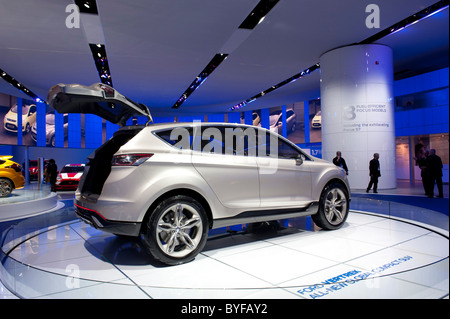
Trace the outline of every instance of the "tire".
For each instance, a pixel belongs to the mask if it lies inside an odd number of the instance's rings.
[[[312,216],[314,223],[321,228],[327,230],[334,230],[340,228],[345,222],[348,216],[349,206],[349,197],[348,192],[345,187],[338,183],[331,183],[326,186],[322,192],[320,199],[318,212]]]
[[[9,196],[14,188],[14,187],[13,183],[9,180],[5,178],[0,178],[0,197],[5,197]]]
[[[188,196],[178,195],[167,199],[161,202],[150,215],[144,231],[141,236],[148,252],[156,259],[165,264],[170,265],[176,265],[189,262],[194,259],[203,248],[206,242],[208,233],[208,222],[207,215],[201,204],[194,199]]]

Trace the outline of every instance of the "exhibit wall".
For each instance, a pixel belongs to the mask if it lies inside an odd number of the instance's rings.
[[[25,153],[22,147],[28,147],[29,160],[39,157],[54,158],[59,165],[83,161],[89,153],[110,138],[119,127],[94,115],[60,114],[40,103],[35,102],[0,93],[0,155],[14,155],[20,164]],[[427,148],[435,148],[444,163],[444,181],[448,183],[449,145],[449,68],[439,70],[394,82],[396,154],[396,163],[397,179],[421,181],[421,177],[415,162],[414,147],[420,142]],[[263,127],[277,132],[298,145],[311,155],[322,158],[322,143],[321,100],[319,96],[315,99],[258,110],[236,111],[223,114],[207,114],[203,116],[178,116],[154,117],[154,123],[201,121],[199,122],[215,122],[244,123]],[[30,125],[29,129],[12,131],[4,128],[6,118],[19,120]],[[36,116],[26,113],[32,104],[36,105]],[[11,109],[16,105],[21,105],[17,110],[22,116],[11,113]],[[145,118],[137,118],[137,124],[145,124]],[[130,119],[127,124],[132,125],[134,120]]]
[[[321,69],[321,100],[323,129],[322,130],[322,149],[324,159],[331,161],[338,151],[342,152],[351,173],[348,174],[349,182],[356,189],[365,189],[369,181],[368,163],[375,154],[379,154],[381,178],[378,184],[378,189],[391,189],[396,187],[395,154],[395,134],[393,96],[393,53],[391,47],[376,44],[346,46],[329,51],[322,55],[320,59]]]
[[[415,151],[417,145],[421,144],[427,149],[436,149],[437,154],[441,157],[444,165],[443,176],[443,181],[449,183],[449,68],[445,68],[413,77],[400,80],[394,82],[395,110],[395,129],[397,149],[396,165],[397,169],[397,178],[401,179],[421,181],[420,171],[415,160],[416,156]]]

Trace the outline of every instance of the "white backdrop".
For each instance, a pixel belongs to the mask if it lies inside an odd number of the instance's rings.
[[[349,181],[352,189],[365,189],[369,181],[369,162],[373,157],[374,152],[380,154],[381,175],[378,186],[379,189],[396,188],[395,155],[395,139],[393,85],[393,64],[392,49],[383,45],[371,44],[367,45],[356,45],[339,48],[323,54],[320,59],[321,73],[322,141],[323,159],[332,160],[338,151],[342,151],[342,156],[346,161],[349,168]]]

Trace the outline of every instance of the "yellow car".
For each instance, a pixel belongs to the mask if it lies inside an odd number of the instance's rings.
[[[25,184],[25,180],[22,174],[22,166],[15,162],[10,160],[14,156],[0,156],[0,197],[5,197],[11,194],[12,190],[16,189],[23,188]]]

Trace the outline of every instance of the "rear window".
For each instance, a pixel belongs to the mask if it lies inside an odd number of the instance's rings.
[[[184,148],[190,149],[190,143],[192,140],[192,129],[190,128],[174,128],[176,129],[167,130],[156,132],[156,135],[163,140],[169,144],[179,149],[183,149],[183,146],[185,146]],[[189,143],[181,143],[182,139],[185,139],[183,138],[188,138]],[[182,145],[185,144],[187,145]]]

